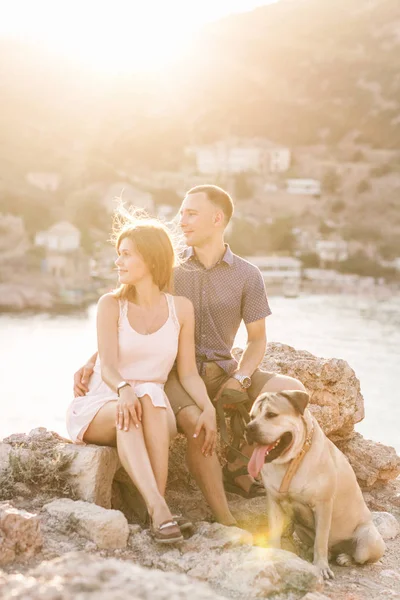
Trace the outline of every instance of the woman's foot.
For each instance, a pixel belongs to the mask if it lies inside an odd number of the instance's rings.
[[[149,509],[150,523],[150,531],[152,536],[157,542],[164,543],[174,543],[184,540],[179,526],[172,516],[168,506],[165,504],[157,506],[152,509]]]

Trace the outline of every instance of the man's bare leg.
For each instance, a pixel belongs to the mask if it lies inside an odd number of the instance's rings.
[[[218,459],[216,455],[206,457],[202,454],[201,449],[204,442],[204,435],[203,431],[198,438],[192,438],[198,418],[202,411],[196,406],[192,405],[184,408],[176,415],[178,425],[187,438],[187,449],[186,458],[188,469],[195,479],[214,515],[217,521],[225,525],[235,525],[236,521],[230,511],[223,485],[222,472]]]
[[[306,391],[304,386],[298,379],[283,375],[276,375],[267,381],[267,382],[263,387],[260,393],[271,392],[277,392],[287,390],[295,390]],[[235,478],[235,483],[247,492],[249,491],[251,486],[254,482],[254,479],[249,475],[242,475]],[[232,462],[228,462],[228,470],[233,471],[245,465],[245,463],[241,458],[237,458]],[[241,448],[242,453],[249,458],[251,457],[254,447],[245,443]]]

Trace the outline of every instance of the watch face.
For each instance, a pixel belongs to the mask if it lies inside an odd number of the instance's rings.
[[[244,377],[242,381],[242,386],[247,389],[248,388],[251,386],[251,381],[250,377]]]

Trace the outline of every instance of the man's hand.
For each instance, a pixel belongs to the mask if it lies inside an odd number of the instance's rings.
[[[235,390],[242,392],[245,392],[245,390],[237,379],[230,377],[219,389],[213,401],[215,404],[225,389],[230,390],[228,389]]]
[[[213,406],[208,406],[201,414],[198,419],[193,437],[197,438],[200,434],[201,430],[204,429],[205,435],[204,443],[201,451],[206,457],[213,454],[216,448],[217,434],[216,412]]]
[[[86,395],[88,390],[88,386],[89,380],[93,372],[94,368],[94,363],[88,363],[80,368],[74,375],[74,397],[78,397]]]

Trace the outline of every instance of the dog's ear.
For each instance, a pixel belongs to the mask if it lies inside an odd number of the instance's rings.
[[[309,402],[309,395],[307,392],[296,390],[289,390],[287,391],[281,391],[281,395],[285,397],[300,414],[303,415],[306,408]]]
[[[268,393],[263,393],[259,395],[254,402],[249,412],[249,413],[251,416],[255,414],[255,413],[261,406],[263,402],[269,395]]]

